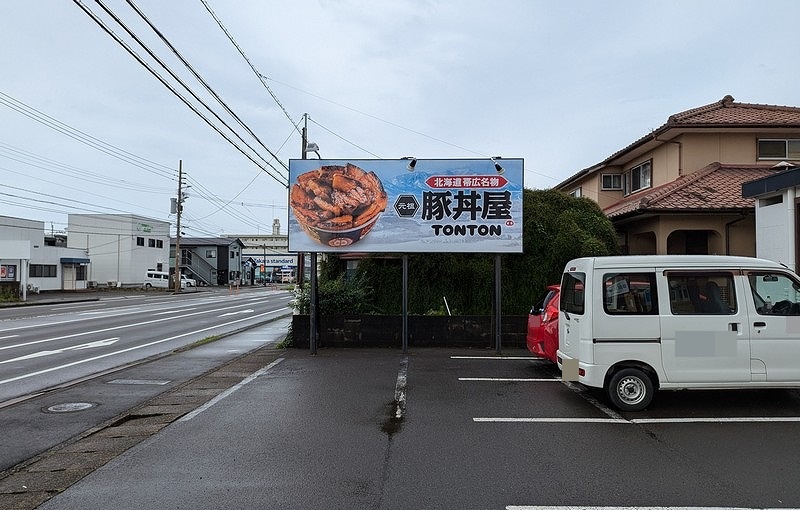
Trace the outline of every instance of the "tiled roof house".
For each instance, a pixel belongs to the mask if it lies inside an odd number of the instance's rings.
[[[614,224],[619,234],[622,252],[630,254],[724,254],[756,256],[755,201],[742,195],[742,183],[771,176],[800,161],[800,108],[760,104],[738,103],[728,94],[720,101],[672,115],[666,123],[599,163],[575,174],[555,187],[559,190],[596,201]]]

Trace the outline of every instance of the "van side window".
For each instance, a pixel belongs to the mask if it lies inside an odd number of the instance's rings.
[[[737,310],[736,297],[733,274],[728,272],[693,271],[691,272],[666,272],[669,287],[670,309],[673,315],[703,314],[708,315],[726,315],[735,314]]]
[[[584,304],[585,294],[584,290],[585,284],[585,273],[568,272],[563,274],[561,286],[560,310],[580,315],[584,314],[585,305]]]
[[[614,315],[625,314],[649,315],[658,313],[655,273],[629,273],[611,273],[603,275],[604,301],[604,309],[606,313]]]
[[[800,283],[788,275],[780,273],[756,272],[748,272],[747,277],[754,300],[757,312],[761,315],[779,315],[783,316],[794,315],[800,315]]]

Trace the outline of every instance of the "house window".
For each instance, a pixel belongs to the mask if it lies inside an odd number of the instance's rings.
[[[623,175],[619,174],[601,174],[601,190],[623,190],[622,179]]]
[[[582,195],[582,189],[579,187],[570,192],[569,195],[576,198],[580,198]]]
[[[152,248],[153,248],[156,246],[155,239],[150,238],[149,240],[148,238],[148,246]]]
[[[79,281],[83,281],[87,280],[87,266],[83,265],[78,265],[76,268],[76,280]]]
[[[156,247],[159,248],[163,248],[163,240],[156,240]]]
[[[624,192],[626,195],[651,186],[651,161],[647,161],[630,169],[629,171],[625,173],[624,185],[625,187]]]
[[[145,244],[145,239],[142,237],[138,237],[137,236],[136,241],[137,246],[144,246]]]
[[[57,265],[34,264],[29,265],[29,277],[57,277]]]
[[[800,159],[800,139],[760,139],[758,142],[758,159],[769,160]]]
[[[216,252],[215,250],[207,249],[206,252],[205,257],[210,259],[211,258],[216,258]]]

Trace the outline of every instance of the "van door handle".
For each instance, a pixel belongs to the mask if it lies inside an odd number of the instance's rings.
[[[766,327],[766,323],[764,322],[754,322],[753,326],[757,328],[762,327]]]

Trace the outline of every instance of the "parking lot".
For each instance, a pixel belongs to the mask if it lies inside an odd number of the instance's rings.
[[[800,507],[797,454],[800,449],[800,395],[794,390],[659,393],[650,410],[622,415],[608,408],[600,397],[579,386],[564,384],[552,365],[520,351],[499,356],[479,350],[419,349],[406,354],[390,349],[321,349],[315,357],[301,350],[275,351],[276,361],[223,398],[173,424],[105,465],[42,507],[137,508],[156,506],[164,508],[266,507],[285,508],[515,508],[612,506],[617,507],[694,507],[783,508]]]

